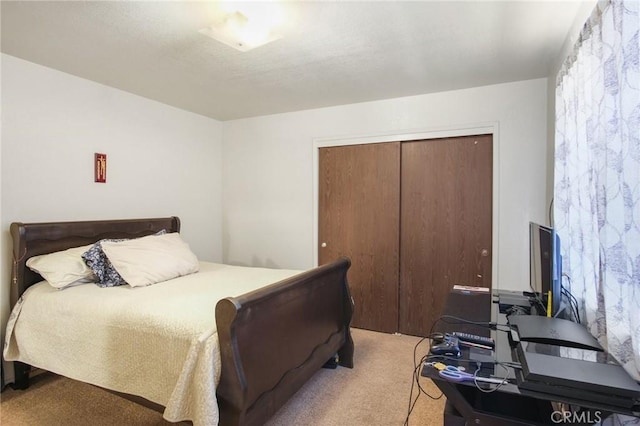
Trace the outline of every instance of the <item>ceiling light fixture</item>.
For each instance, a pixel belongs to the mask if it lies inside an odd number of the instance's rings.
[[[214,12],[214,19],[211,25],[198,31],[199,32],[236,49],[245,52],[281,38],[281,28],[284,22],[284,13],[280,4],[272,2],[224,2],[217,4],[217,8]]]

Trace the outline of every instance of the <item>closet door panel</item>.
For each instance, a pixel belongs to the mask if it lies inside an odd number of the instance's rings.
[[[402,142],[402,160],[400,288],[399,329],[401,333],[426,336],[434,323],[441,314],[442,308],[453,285],[461,285],[491,287],[492,183],[492,135],[477,136]]]
[[[348,273],[348,279],[355,306],[352,326],[384,332],[396,332],[398,325],[399,230],[400,176],[400,142],[384,143],[321,148],[319,154],[319,248],[319,264],[324,264],[340,256],[351,257],[352,265]]]

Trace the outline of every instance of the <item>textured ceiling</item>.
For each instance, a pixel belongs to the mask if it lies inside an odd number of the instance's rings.
[[[1,5],[1,48],[4,53],[216,119],[224,120],[457,89],[547,76],[582,5],[579,1],[531,1],[293,2],[284,3],[291,18],[284,38],[248,52],[238,51],[197,32],[211,23],[211,2],[159,1],[49,1],[3,1]]]

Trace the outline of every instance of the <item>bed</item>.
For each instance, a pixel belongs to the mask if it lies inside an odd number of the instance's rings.
[[[168,358],[159,369],[137,365],[126,357],[117,357],[118,373],[131,378],[119,389],[108,386],[112,378],[83,378],[81,362],[72,371],[58,366],[56,351],[65,359],[83,355],[72,352],[73,347],[94,347],[96,339],[74,340],[78,337],[72,334],[68,341],[52,342],[43,362],[55,365],[33,365],[74,379],[88,382],[164,410],[164,417],[169,421],[190,420],[195,424],[250,425],[265,423],[317,370],[330,361],[352,369],[354,346],[350,331],[353,304],[346,279],[350,259],[340,258],[334,262],[303,272],[281,272],[286,278],[232,297],[224,297],[212,304],[207,334],[193,335],[184,352],[180,352],[190,334],[181,332],[187,325],[171,324],[154,333],[177,341],[158,343],[167,350],[148,350],[149,358]],[[30,359],[29,338],[21,338],[15,330],[28,328],[28,313],[42,308],[34,308],[39,293],[46,294],[47,303],[62,305],[73,297],[81,301],[99,299],[105,311],[116,308],[117,303],[97,298],[90,284],[52,292],[41,277],[25,265],[30,257],[94,243],[106,238],[139,238],[160,232],[177,233],[180,229],[179,217],[143,219],[44,223],[13,223],[10,229],[13,240],[13,265],[10,302],[14,308],[9,323],[5,347],[24,354],[15,363],[15,388],[26,389],[29,385],[29,376],[32,366],[24,361]],[[140,307],[121,312],[142,312],[156,300],[163,310],[161,321],[174,321],[184,316],[203,327],[201,318],[192,313],[198,310],[174,308],[165,299],[153,299],[166,292],[173,301],[184,298],[198,299],[202,310],[209,312],[208,303],[191,291],[193,275],[220,277],[221,272],[265,277],[279,272],[203,263],[198,273],[140,289],[136,294],[145,295]],[[149,388],[153,388],[156,375],[162,380],[174,373],[175,359],[185,356],[192,359],[181,367],[169,403],[161,396],[149,398],[145,391],[131,392],[129,383],[146,379],[141,372],[148,375]],[[88,321],[71,316],[77,311],[103,312],[82,302],[83,308],[60,309],[60,327],[67,331],[69,323],[83,324]],[[145,325],[143,332],[150,334],[154,323],[147,317],[133,320]],[[128,344],[123,331],[119,336],[120,347],[131,346],[133,351],[142,349],[136,343]],[[102,331],[91,319],[92,336],[101,336]],[[124,289],[105,294],[126,294]],[[52,324],[58,324],[56,318],[45,318]],[[110,325],[120,333],[122,327]],[[175,330],[175,337],[165,330]],[[106,371],[105,360],[99,360]],[[49,314],[57,309],[46,308]]]

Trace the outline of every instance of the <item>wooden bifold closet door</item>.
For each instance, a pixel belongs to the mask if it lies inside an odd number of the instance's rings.
[[[426,335],[434,322],[438,319],[451,288],[456,284],[491,288],[492,186],[492,135],[483,135],[407,142],[402,144],[401,241],[399,300],[399,332],[414,335]]]
[[[440,314],[449,291],[455,284],[491,287],[492,185],[492,135],[320,148],[319,156],[319,264],[326,263],[341,255],[349,256],[353,262],[348,277],[355,304],[352,326],[372,330],[425,336]]]
[[[319,245],[319,264],[327,263],[342,255],[350,257],[352,262],[348,275],[351,293],[355,304],[352,326],[391,333],[397,331],[398,306],[400,165],[400,142],[386,143],[321,148],[319,154],[319,221],[318,225]]]

